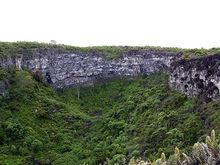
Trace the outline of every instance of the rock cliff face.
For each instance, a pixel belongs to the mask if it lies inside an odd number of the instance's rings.
[[[210,101],[211,99],[215,100],[219,98],[220,98],[220,93],[219,95],[220,87],[220,55],[214,55],[201,58],[200,58],[188,60],[181,60],[173,62],[171,67],[170,68],[170,84],[171,88],[173,88],[186,94],[189,96],[197,96],[202,97],[206,101]]]
[[[0,67],[3,68],[16,67],[22,69],[26,68],[34,72],[39,71],[44,75],[48,83],[49,83],[56,88],[64,88],[72,86],[83,85],[91,85],[103,79],[106,79],[116,77],[132,76],[143,75],[141,74],[147,75],[159,71],[163,70],[167,70],[171,63],[173,61],[179,57],[178,53],[165,52],[147,51],[131,51],[127,52],[119,58],[110,60],[97,53],[58,53],[56,51],[48,50],[37,52],[33,56],[24,55],[19,55],[13,58],[0,59]]]
[[[220,98],[220,55],[207,56],[207,57],[185,60],[181,59],[181,53],[177,53],[165,51],[161,51],[131,50],[123,54],[120,58],[114,59],[108,59],[101,54],[96,52],[72,52],[64,53],[51,49],[37,50],[34,54],[30,55],[23,53],[14,57],[4,58],[0,59],[0,68],[5,68],[16,67],[22,69],[27,69],[33,72],[39,72],[44,76],[46,81],[56,88],[64,88],[81,85],[87,86],[95,84],[96,82],[115,77],[135,76],[140,75],[148,75],[160,71],[164,71],[169,72],[170,76],[169,82],[170,87],[192,97],[195,96],[201,96],[207,101]],[[0,90],[0,95],[2,95],[5,88],[2,84]]]

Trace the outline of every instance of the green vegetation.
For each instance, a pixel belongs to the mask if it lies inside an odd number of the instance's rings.
[[[162,153],[160,158],[152,162],[149,160],[145,161],[140,159],[141,158],[134,158],[136,157],[131,158],[128,164],[131,165],[140,165],[144,164],[157,165],[172,165],[177,164],[196,165],[201,164],[212,165],[216,165],[220,163],[219,160],[220,156],[219,155],[219,143],[218,145],[219,140],[217,139],[216,138],[215,132],[216,131],[212,130],[210,136],[206,136],[206,142],[196,142],[192,148],[192,152],[188,155],[183,152],[176,147],[175,150],[174,154],[172,155],[167,159],[164,153]]]
[[[0,57],[17,56],[20,54],[27,55],[29,56],[33,54],[37,51],[45,51],[49,49],[51,49],[58,53],[75,52],[89,52],[91,53],[96,52],[105,57],[110,58],[116,58],[123,54],[123,52],[125,49],[124,47],[116,46],[110,46],[84,47],[79,47],[64,45],[58,44],[60,45],[43,43],[33,42],[0,42]]]
[[[203,152],[198,156],[197,150],[207,152],[202,143],[196,143],[205,140],[209,150],[217,152],[218,148],[215,138],[215,133],[212,132],[211,136],[205,137],[212,128],[218,133],[220,130],[220,103],[214,101],[204,105],[200,100],[188,98],[184,95],[169,89],[167,82],[168,75],[160,73],[145,77],[139,77],[131,79],[122,79],[112,80],[95,86],[57,91],[42,81],[43,77],[38,73],[32,74],[28,71],[16,70],[13,69],[9,70],[0,70],[0,91],[2,85],[6,86],[6,90],[4,96],[0,96],[0,165],[37,164],[53,164],[57,165],[76,164],[120,164],[134,163],[140,161],[156,160],[155,164],[173,161],[178,162],[182,161],[201,162],[204,156]],[[129,51],[144,50],[182,52],[185,59],[219,53],[220,49],[216,48],[210,49],[187,49],[171,48],[149,47],[120,47],[115,46],[87,47],[82,48],[78,47],[31,42],[0,42],[0,58],[22,54],[25,56],[31,56],[37,51],[43,51],[52,50],[59,53],[70,52],[95,52],[109,59],[116,58]],[[220,138],[218,134],[216,138]]]
[[[167,156],[172,155],[175,147],[181,148],[183,152],[187,153],[191,150],[191,146],[198,141],[203,140],[211,128],[215,128],[216,132],[219,132],[219,111],[220,104],[217,102],[211,102],[207,105],[203,105],[198,101],[187,97],[174,91],[169,90],[167,82],[167,75],[163,74],[157,74],[146,77],[141,77],[133,79],[124,79],[113,80],[91,87],[76,89],[71,89],[60,91],[56,91],[51,87],[46,84],[42,83],[40,78],[26,71],[10,70],[8,71],[0,70],[0,80],[6,82],[7,86],[7,92],[4,97],[0,96],[0,164],[4,165],[31,164],[53,164],[57,165],[76,164],[97,164],[106,162],[109,164],[122,164],[129,161],[133,157],[148,158],[153,161],[163,153]]]
[[[94,52],[98,53],[104,57],[108,59],[112,59],[117,58],[121,56],[125,53],[132,50],[133,51],[141,50],[144,51],[148,50],[155,51],[163,51],[176,52],[180,52],[183,54],[183,58],[187,58],[186,59],[194,57],[210,55],[217,53],[220,53],[220,48],[204,49],[188,49],[174,48],[164,47],[166,48],[161,47],[143,46],[145,47],[125,46],[106,46],[84,47],[78,47],[66,45],[58,44],[52,44],[33,42],[0,42],[0,57],[17,56],[21,54],[29,56],[33,54],[37,51],[47,51],[45,50],[51,49],[58,53],[75,52],[87,52],[94,53]]]

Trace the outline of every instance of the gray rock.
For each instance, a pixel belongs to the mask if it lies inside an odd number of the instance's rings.
[[[84,85],[94,85],[98,81],[102,79],[108,79],[114,77],[134,76],[141,75],[148,75],[155,72],[163,70],[167,70],[170,65],[172,61],[178,57],[177,53],[168,52],[146,51],[132,51],[125,54],[121,57],[117,59],[109,60],[105,58],[100,54],[96,53],[59,53],[55,51],[51,50],[52,51],[47,51],[35,52],[32,56],[24,55],[18,55],[17,57],[4,59],[0,59],[0,67],[3,68],[15,67],[20,68],[25,68],[30,70],[35,71],[39,70],[44,76],[49,83],[56,88],[65,88],[73,86]]]
[[[198,96],[204,99],[206,100],[204,101],[216,100],[220,98],[220,65],[220,55],[212,55],[214,56],[210,56],[188,60],[182,60],[176,61],[172,63],[172,67],[170,67],[170,84],[171,88],[173,88],[184,93],[189,96],[193,97],[194,96]]]
[[[213,100],[218,100],[220,97],[220,56],[216,55],[188,60],[181,59],[181,53],[176,53],[164,51],[140,50],[133,50],[126,52],[119,58],[110,60],[103,57],[102,54],[95,52],[81,53],[83,52],[67,53],[61,53],[52,49],[51,50],[35,51],[32,55],[24,54],[17,55],[16,57],[0,58],[0,68],[6,68],[15,67],[21,69],[28,69],[34,72],[39,70],[43,75],[49,84],[56,88],[66,88],[70,87],[94,85],[96,82],[116,77],[131,77],[139,75],[148,75],[160,71],[164,71],[170,74],[169,84],[171,88],[181,92],[191,97],[198,96],[202,96],[206,101]],[[5,87],[1,82],[0,93],[3,96]]]
[[[7,87],[4,81],[0,81],[0,96],[5,96],[5,95],[7,92],[6,86]]]

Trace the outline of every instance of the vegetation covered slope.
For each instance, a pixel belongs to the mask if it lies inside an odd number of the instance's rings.
[[[57,44],[52,44],[33,42],[0,42],[0,58],[3,57],[3,58],[11,56],[16,56],[20,54],[27,55],[29,56],[40,50],[42,51],[44,50],[51,49],[57,52],[57,53],[76,52],[81,52],[88,53],[86,52],[95,53],[93,52],[98,53],[109,59],[112,59],[117,58],[130,51],[161,51],[178,52],[182,53],[183,58],[188,58],[201,56],[212,55],[218,53],[220,53],[220,48],[216,48],[206,49],[203,48],[199,49],[186,49],[167,47],[162,47],[144,46],[140,47],[134,46],[105,46],[83,47],[79,47],[67,45]]]
[[[147,77],[141,77],[133,79],[119,80],[112,80],[102,84],[98,84],[94,87],[71,89],[60,91],[56,91],[51,87],[43,83],[38,75],[33,75],[26,71],[16,70],[10,70],[8,71],[0,70],[0,80],[7,84],[7,91],[5,96],[0,98],[0,164],[4,165],[31,164],[53,164],[57,165],[76,164],[102,164],[107,161],[109,164],[120,163],[127,161],[133,157],[142,157],[142,159],[156,159],[163,151],[167,156],[173,153],[175,146],[181,148],[184,152],[188,153],[194,143],[198,141],[213,128],[218,132],[220,124],[219,122],[220,104],[216,102],[211,102],[207,105],[202,105],[199,101],[187,98],[186,96],[170,90],[167,83],[167,75],[158,73]]]

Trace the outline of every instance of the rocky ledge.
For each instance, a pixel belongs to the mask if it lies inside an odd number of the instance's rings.
[[[203,98],[207,102],[211,100],[211,99],[216,100],[220,98],[220,92],[219,94],[220,88],[220,56],[219,54],[215,54],[215,55],[199,58],[187,60],[181,60],[173,62],[170,68],[170,84],[171,88],[175,89],[184,93],[191,97],[194,96],[198,96]]]
[[[15,67],[22,69],[27,69],[33,72],[39,72],[43,74],[48,83],[49,83],[56,88],[64,88],[81,85],[92,85],[104,79],[107,79],[115,77],[136,76],[139,75],[148,75],[159,71],[166,70],[170,67],[170,64],[180,56],[180,53],[176,53],[164,51],[150,51],[132,50],[125,53],[120,57],[116,59],[109,59],[105,58],[102,54],[92,52],[88,53],[79,52],[75,53],[59,53],[55,51],[48,49],[50,50],[38,51],[31,56],[21,54],[14,57],[8,58],[4,58],[0,60],[0,68],[4,68]]]
[[[15,67],[21,69],[27,69],[33,72],[37,72],[43,75],[46,81],[54,87],[59,89],[62,88],[93,85],[103,80],[118,77],[131,77],[139,75],[148,75],[160,71],[164,71],[170,74],[169,83],[171,88],[186,94],[191,97],[196,96],[203,97],[205,101],[216,100],[220,98],[220,55],[217,54],[200,58],[196,58],[187,60],[182,59],[182,53],[180,52],[159,51],[147,50],[132,50],[124,52],[123,55],[115,59],[108,59],[100,53],[95,52],[60,52],[52,49],[36,50],[34,54],[30,55],[23,53],[12,57],[2,58],[0,60],[0,68],[5,68]],[[3,83],[0,89],[0,95],[4,95],[5,87]]]

